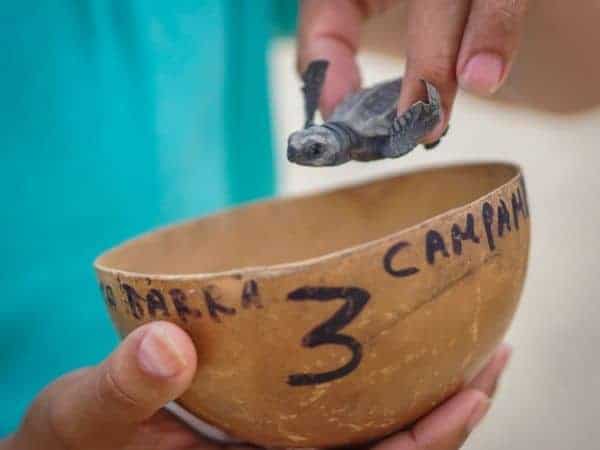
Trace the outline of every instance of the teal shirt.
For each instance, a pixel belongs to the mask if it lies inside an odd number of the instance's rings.
[[[0,437],[14,430],[34,396],[52,380],[73,369],[99,362],[115,347],[117,339],[102,302],[92,268],[93,258],[101,251],[150,228],[208,213],[229,205],[274,194],[275,189],[266,67],[267,44],[282,22],[293,23],[295,2],[261,0],[243,1],[193,0],[156,1],[132,0],[25,0],[4,3],[0,15],[0,190],[2,194],[0,335]]]

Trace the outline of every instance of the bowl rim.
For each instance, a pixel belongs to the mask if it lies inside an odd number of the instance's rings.
[[[198,217],[175,222],[168,225],[158,227],[132,237],[102,252],[94,259],[93,266],[97,272],[130,279],[151,279],[155,281],[197,281],[227,277],[263,279],[307,270],[319,264],[323,264],[337,258],[344,258],[361,251],[365,251],[390,241],[396,241],[404,234],[427,226],[433,222],[466,210],[492,196],[505,187],[524,177],[522,166],[515,162],[492,160],[454,162],[449,164],[439,163],[420,166],[407,171],[390,174],[381,177],[347,183],[307,193],[293,194],[260,199],[224,208],[212,213]],[[248,266],[221,271],[174,274],[143,272],[119,269],[105,265],[101,261],[112,253],[149,236],[188,225],[259,204],[277,204],[300,198],[308,198],[356,187],[366,186],[387,180],[423,173],[441,170],[484,166],[511,168],[515,174],[497,187],[469,202],[434,215],[425,220],[381,237],[350,246],[341,250],[331,251],[315,257],[296,260],[284,263],[256,266]]]

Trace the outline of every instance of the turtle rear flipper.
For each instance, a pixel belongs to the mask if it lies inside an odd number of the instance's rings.
[[[441,117],[441,105],[439,93],[435,87],[424,80],[428,94],[428,104],[422,101],[418,101],[408,109],[405,113],[400,116],[395,118],[392,124],[389,140],[382,150],[382,154],[386,157],[391,158],[396,158],[404,155],[410,152],[418,145],[419,141],[437,126]]]
[[[325,60],[315,60],[309,64],[307,70],[303,73],[302,78],[304,85],[302,89],[305,105],[305,123],[304,127],[306,128],[314,123],[314,117],[318,107],[322,89],[329,64],[329,62]]]

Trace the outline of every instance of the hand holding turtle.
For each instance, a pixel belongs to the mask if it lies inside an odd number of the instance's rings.
[[[407,14],[407,67],[397,105],[400,116],[420,100],[428,98],[423,79],[439,90],[440,104],[440,121],[419,140],[423,143],[432,143],[440,139],[447,127],[458,86],[481,95],[490,95],[496,92],[506,80],[516,53],[526,12],[527,0],[404,0],[408,3]],[[298,50],[298,69],[304,72],[313,60],[328,60],[330,64],[320,100],[320,108],[325,118],[329,118],[337,105],[351,93],[357,91],[361,85],[359,70],[355,57],[358,50],[362,24],[369,16],[384,12],[394,2],[383,0],[304,0],[302,4]]]
[[[428,103],[418,101],[400,116],[397,111],[397,104],[402,86],[402,78],[394,79],[348,95],[335,109],[329,118],[321,125],[314,125],[314,118],[320,98],[329,62],[325,60],[317,60],[310,63],[303,76],[304,85],[302,90],[304,95],[306,119],[304,129],[291,134],[288,141],[288,160],[297,164],[317,167],[340,165],[351,160],[366,161],[400,157],[412,151],[423,137],[433,130],[440,120],[441,112],[439,93],[434,86],[425,81],[428,95]],[[432,149],[438,142],[425,146]]]

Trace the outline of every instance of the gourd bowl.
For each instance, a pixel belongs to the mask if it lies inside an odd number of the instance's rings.
[[[145,323],[161,320],[176,323],[190,335],[198,352],[198,368],[192,385],[170,408],[190,424],[224,439],[268,447],[302,448],[353,445],[374,441],[407,426],[452,395],[481,369],[506,334],[517,308],[526,275],[530,235],[530,217],[523,175],[517,165],[489,162],[429,168],[323,192],[257,202],[203,218],[150,232],[104,253],[94,262],[107,310],[121,338]]]

